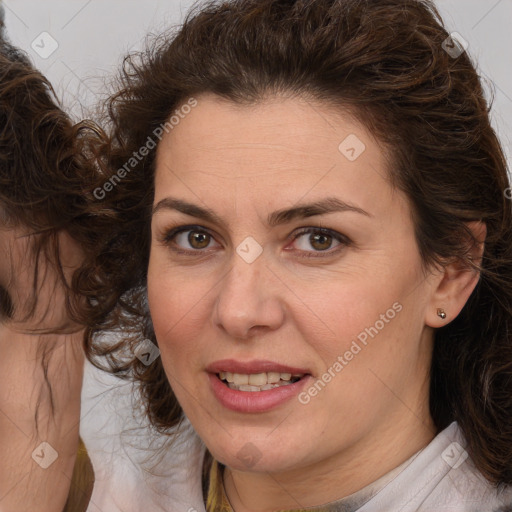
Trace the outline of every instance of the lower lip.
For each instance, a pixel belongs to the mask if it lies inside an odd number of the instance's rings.
[[[208,373],[213,392],[219,402],[226,408],[237,412],[248,413],[257,413],[269,411],[284,403],[299,394],[309,380],[309,376],[305,376],[298,381],[294,383],[263,391],[249,392],[234,390],[230,388],[215,374]]]

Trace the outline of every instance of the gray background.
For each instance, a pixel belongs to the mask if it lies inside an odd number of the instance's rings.
[[[12,42],[26,50],[38,68],[42,70],[52,82],[67,109],[78,119],[92,114],[91,110],[104,98],[109,89],[110,79],[119,67],[123,54],[141,47],[147,33],[157,33],[170,26],[179,23],[187,11],[195,2],[191,0],[4,0],[7,30]],[[512,0],[437,0],[437,4],[444,18],[448,29],[460,33],[469,43],[468,51],[477,63],[481,74],[489,83],[488,90],[495,89],[495,100],[492,115],[494,125],[497,130],[510,163],[512,159],[512,31]],[[49,33],[59,46],[48,58],[43,58],[31,46],[33,42],[48,49],[51,41],[41,41],[43,31]]]

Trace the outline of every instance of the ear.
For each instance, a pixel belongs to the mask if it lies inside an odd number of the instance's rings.
[[[425,323],[429,326],[435,328],[442,327],[457,317],[469,298],[480,278],[480,272],[469,266],[464,262],[457,260],[447,264],[439,274],[436,279],[429,306],[426,313]],[[481,221],[476,221],[465,224],[471,231],[477,243],[472,246],[469,256],[476,265],[481,265],[487,231],[485,223]],[[438,310],[443,310],[447,316],[443,319],[439,316]]]

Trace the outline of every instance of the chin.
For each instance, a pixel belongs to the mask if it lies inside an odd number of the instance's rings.
[[[296,446],[289,446],[285,445],[281,442],[270,442],[267,436],[264,432],[261,436],[254,436],[254,438],[242,435],[227,439],[225,444],[219,444],[217,439],[212,443],[206,443],[209,450],[212,455],[217,461],[234,470],[245,472],[247,471],[254,472],[277,473],[294,469],[300,464],[301,455]]]

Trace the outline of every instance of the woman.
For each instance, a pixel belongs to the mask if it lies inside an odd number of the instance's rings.
[[[172,435],[186,416],[207,448],[204,459],[193,452],[175,463],[175,473],[189,476],[183,495],[191,510],[251,512],[280,510],[441,511],[508,511],[512,505],[512,379],[511,324],[512,230],[510,204],[504,195],[509,185],[502,149],[489,123],[488,109],[478,77],[463,45],[445,31],[432,2],[412,0],[364,2],[357,0],[234,0],[204,4],[175,35],[161,38],[147,53],[125,59],[121,89],[110,101],[111,141],[98,149],[106,173],[93,194],[114,224],[98,253],[102,263],[88,287],[90,314],[96,325],[88,338],[91,358],[108,357],[111,368],[138,381],[149,419],[162,431]],[[122,330],[121,340],[112,346],[94,335],[108,329]]]
[[[0,252],[0,433],[0,451],[2,458],[0,473],[0,509],[5,512],[38,511],[84,511],[91,493],[92,471],[82,445],[77,458],[80,399],[84,359],[83,346],[83,327],[73,318],[80,305],[70,288],[73,274],[81,262],[82,246],[86,251],[94,232],[94,226],[87,212],[84,193],[93,174],[93,168],[80,152],[78,131],[57,104],[51,85],[30,63],[25,55],[7,42],[2,34],[0,41]]]

